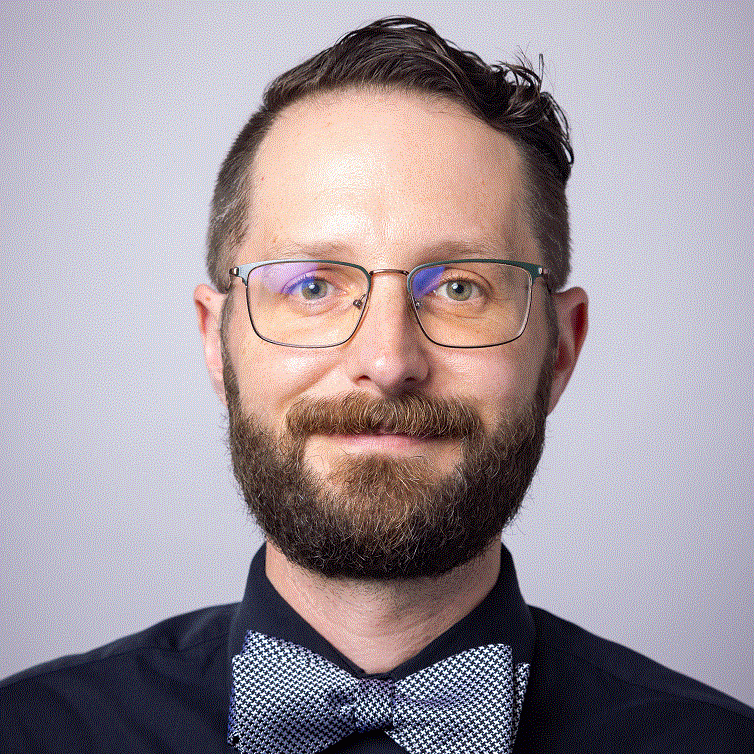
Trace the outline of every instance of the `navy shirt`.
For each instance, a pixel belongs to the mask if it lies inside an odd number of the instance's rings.
[[[204,609],[172,619],[88,653],[49,662],[6,679],[0,688],[0,731],[3,753],[66,752],[205,752],[236,752],[227,742],[231,657],[239,652],[249,629],[299,643],[358,676],[366,676],[305,623],[280,597],[264,575],[264,547],[253,560],[242,603]],[[532,663],[514,754],[637,752],[736,753],[754,751],[754,710],[706,686],[667,669],[630,650],[597,637],[542,610],[528,607],[521,598],[510,554],[504,548],[500,576],[493,590],[474,610],[417,655],[390,673],[398,679],[466,649],[490,643],[506,643],[513,647],[514,661]],[[330,748],[327,752],[404,752],[386,734],[373,732],[351,736]]]

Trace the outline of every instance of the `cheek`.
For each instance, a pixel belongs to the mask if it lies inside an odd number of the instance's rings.
[[[236,296],[228,319],[226,340],[227,354],[226,358],[230,358],[237,380],[241,404],[245,413],[259,418],[271,427],[276,427],[281,420],[281,414],[312,382],[317,380],[327,361],[313,349],[302,350],[273,345],[262,340],[255,334],[251,326],[244,296]]]
[[[329,359],[317,349],[295,349],[272,345],[261,341],[253,332],[240,343],[234,363],[243,407],[249,413],[261,418],[276,427],[289,407],[330,369]]]
[[[502,414],[516,414],[529,405],[535,394],[543,355],[529,343],[522,340],[504,346],[465,352],[454,358],[452,373],[446,374],[445,393],[453,393],[471,402],[478,411],[488,430],[496,426]]]

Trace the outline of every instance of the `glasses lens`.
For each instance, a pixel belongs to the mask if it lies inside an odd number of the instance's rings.
[[[476,347],[500,344],[516,339],[522,333],[527,320],[530,300],[531,278],[526,270],[508,264],[495,262],[453,261],[438,265],[421,267],[413,272],[409,280],[409,286],[415,302],[418,320],[427,337],[439,345],[459,347]]]
[[[260,337],[279,344],[303,347],[321,347],[337,345],[349,339],[357,326],[362,313],[364,300],[369,288],[369,280],[363,270],[343,263],[312,260],[274,262],[256,267],[249,273],[247,287],[248,306],[253,327]]]

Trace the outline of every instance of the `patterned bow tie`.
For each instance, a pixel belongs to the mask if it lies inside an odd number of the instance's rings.
[[[513,666],[511,647],[499,643],[467,650],[397,681],[390,678],[359,679],[302,646],[254,632],[248,632],[242,653],[233,657],[233,688],[228,741],[245,754],[315,754],[354,732],[381,730],[412,754],[502,754],[512,751],[529,673],[527,662]]]

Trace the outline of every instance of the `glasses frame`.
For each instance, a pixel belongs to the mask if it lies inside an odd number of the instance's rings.
[[[248,315],[255,334],[264,341],[277,345],[294,348],[333,348],[348,342],[355,334],[359,327],[367,307],[372,286],[372,278],[374,274],[392,273],[405,275],[407,292],[414,318],[424,336],[435,345],[447,348],[487,348],[510,343],[521,337],[528,323],[531,307],[533,286],[537,279],[541,278],[545,284],[547,291],[551,292],[549,280],[549,269],[536,264],[497,258],[461,258],[433,261],[419,265],[408,271],[395,268],[382,268],[369,271],[363,266],[353,263],[330,259],[286,258],[268,260],[240,265],[229,269],[229,275],[240,279],[245,285],[247,292],[246,299]],[[262,266],[283,263],[335,264],[360,270],[367,278],[367,289],[361,300],[359,317],[353,330],[348,337],[336,343],[323,345],[300,345],[285,343],[267,338],[258,331],[252,313],[248,293],[248,279],[252,271]],[[493,263],[504,264],[522,269],[529,275],[528,294],[524,318],[518,333],[513,337],[497,343],[478,345],[451,345],[438,342],[428,335],[421,322],[418,311],[419,305],[411,290],[411,281],[420,270],[454,263]]]

